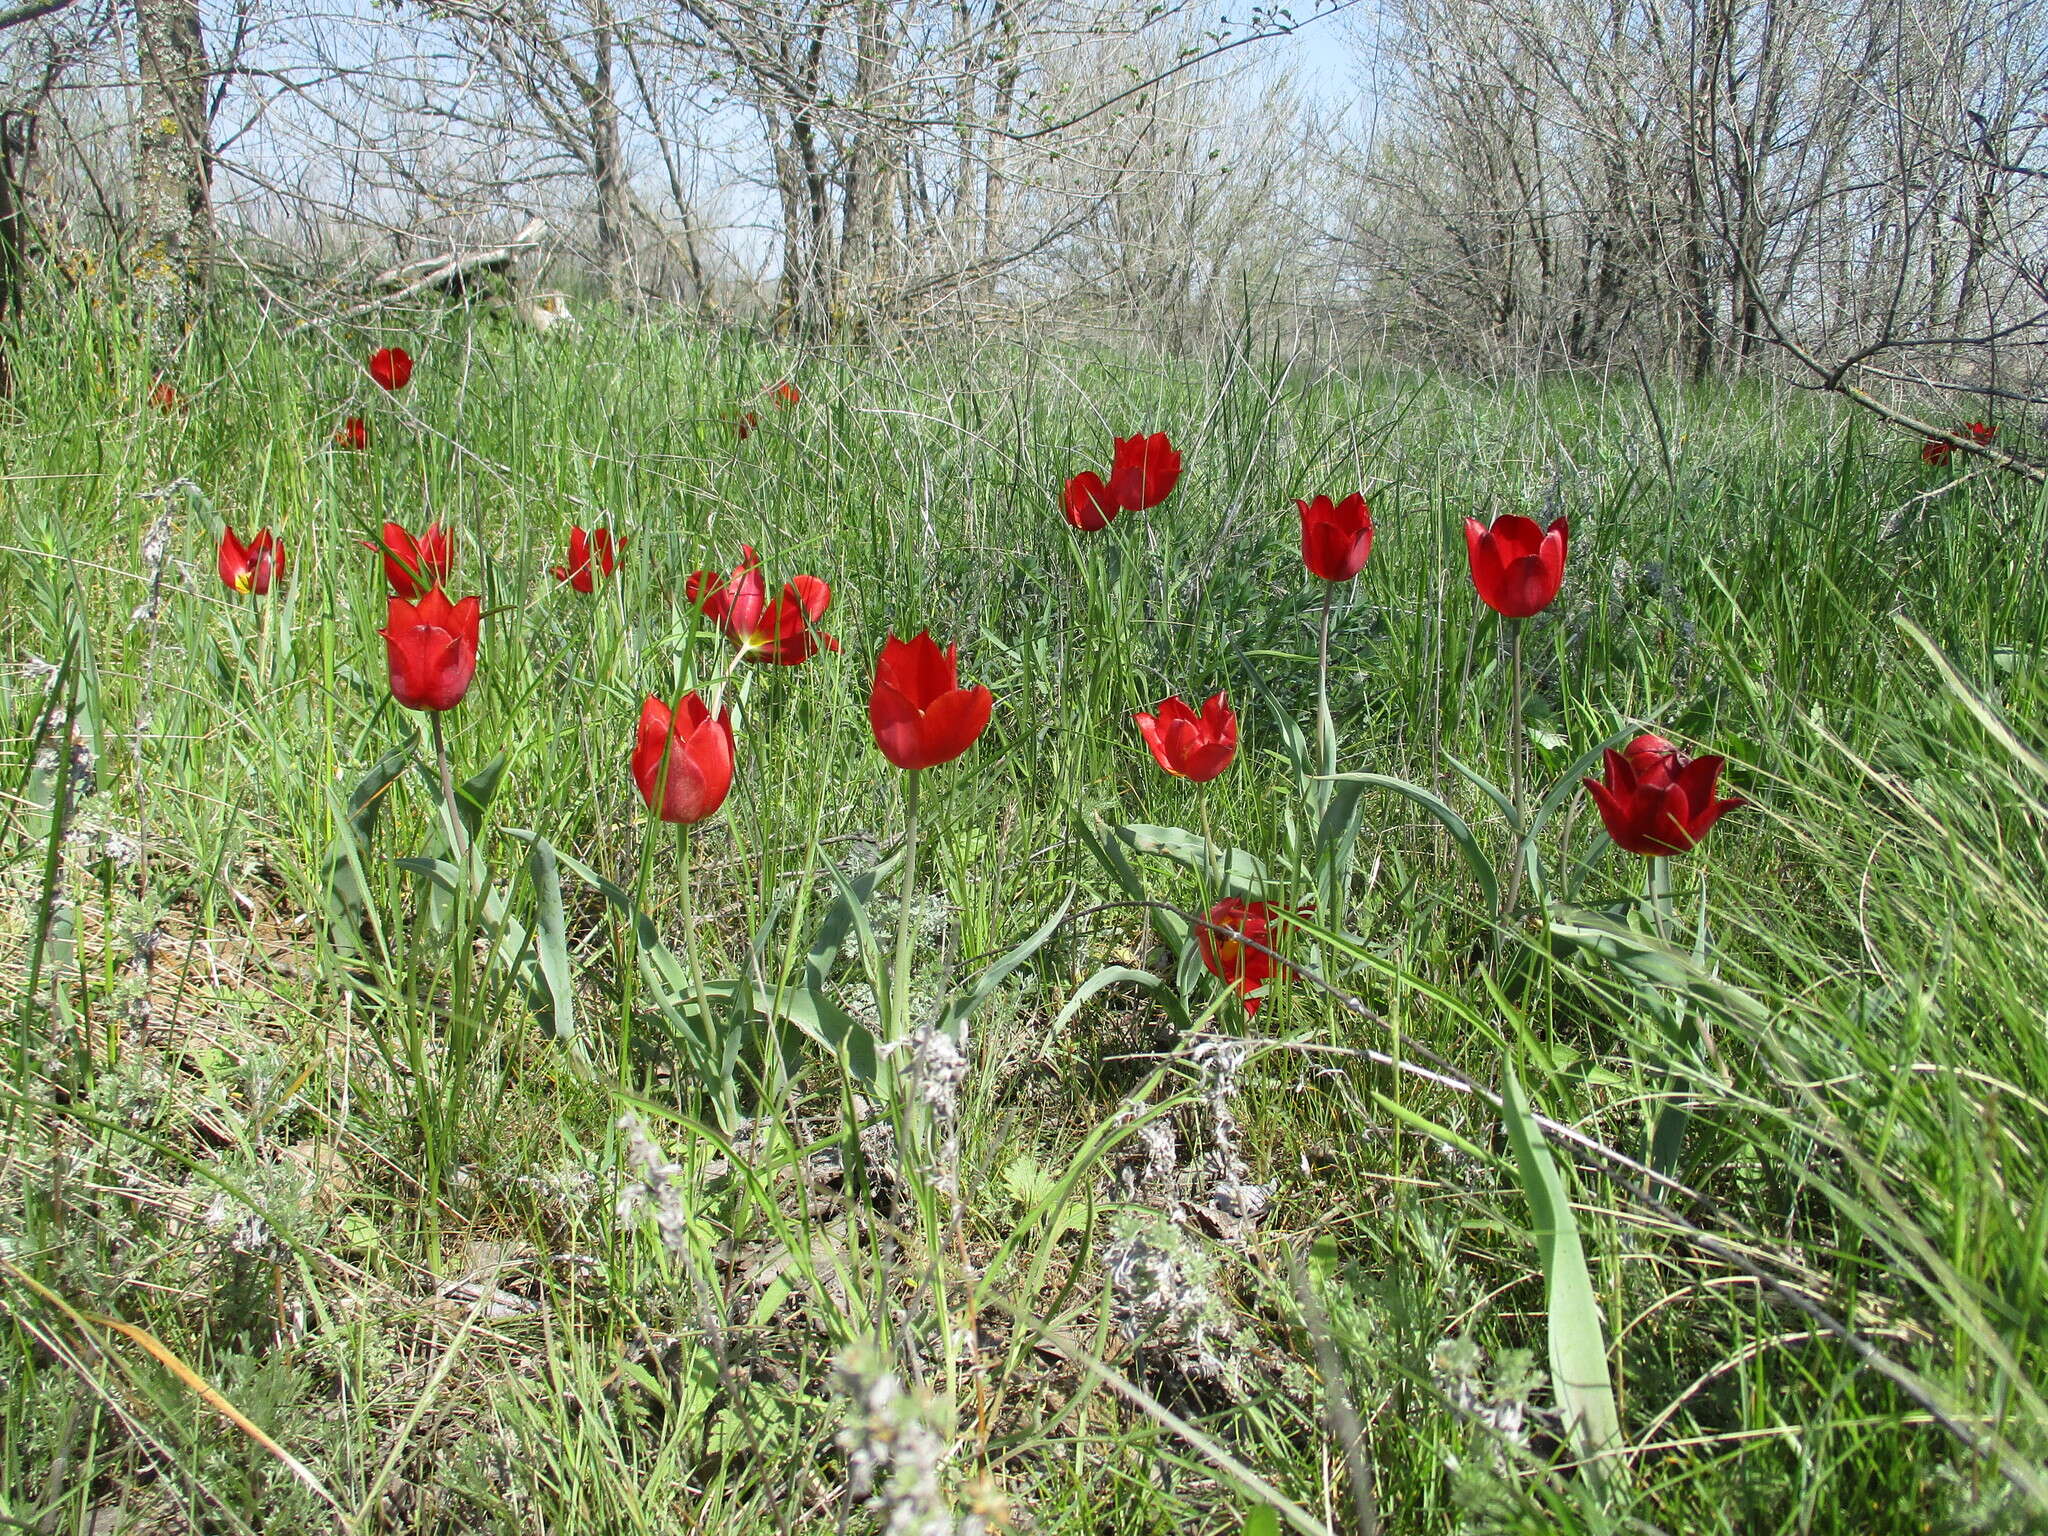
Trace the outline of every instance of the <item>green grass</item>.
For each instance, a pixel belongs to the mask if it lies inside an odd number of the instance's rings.
[[[1762,386],[1662,392],[1338,376],[1262,343],[1194,364],[1012,346],[802,357],[747,336],[603,325],[546,342],[432,318],[414,332],[286,339],[225,315],[185,369],[183,413],[151,409],[147,373],[111,327],[80,311],[21,341],[1,442],[7,1042],[0,1184],[0,1526],[135,1530],[831,1531],[880,1521],[846,1490],[857,1432],[948,1449],[936,1486],[956,1515],[1055,1533],[1238,1532],[1277,1496],[1298,1529],[1357,1529],[1351,1487],[1369,1480],[1385,1531],[1878,1532],[2026,1530],[2048,1519],[2048,1030],[2046,507],[1998,483],[1920,467],[1913,445]],[[1638,725],[1727,756],[1745,807],[1673,869],[1674,954],[1648,954],[1642,873],[1573,793],[1538,838],[1547,906],[1500,925],[1449,837],[1409,799],[1368,790],[1347,874],[1324,880],[1302,966],[1252,1020],[1159,936],[1090,845],[1121,823],[1200,829],[1266,863],[1290,902],[1311,894],[1316,835],[1283,722],[1313,732],[1317,601],[1296,550],[1294,496],[1365,488],[1380,535],[1331,639],[1340,769],[1401,776],[1443,795],[1505,870],[1506,819],[1452,764],[1509,781],[1505,649],[1466,579],[1462,515],[1571,515],[1565,593],[1528,631],[1530,773],[1540,796],[1601,740]],[[929,626],[998,701],[982,743],[925,779],[912,1006],[923,1020],[1071,901],[1067,917],[973,1016],[957,1137],[793,1028],[729,1027],[796,999],[817,926],[837,901],[850,938],[826,996],[860,1016],[900,919],[888,865],[863,902],[844,897],[901,839],[901,783],[868,738],[865,689],[882,637]],[[727,657],[682,597],[690,570],[731,568],[746,542],[774,576],[825,576],[843,652],[732,682],[741,771],[727,809],[692,835],[686,905],[672,836],[650,832],[625,766],[642,695],[712,686]],[[486,600],[478,682],[447,723],[458,778],[504,763],[478,832],[479,884],[453,895],[407,859],[447,858],[425,729],[384,687],[382,578],[359,540],[434,515],[457,530],[456,591]],[[1569,1200],[1598,1316],[1627,1454],[1577,1468],[1546,1379],[1552,1320],[1519,1150],[1492,1099],[1511,1069],[1526,1088]],[[1059,486],[1128,430],[1169,430],[1188,465],[1171,501],[1080,540],[1057,517]],[[1128,720],[1132,708],[1227,688],[1244,724],[1239,762],[1204,791],[1160,775]],[[1229,1104],[1247,1177],[1273,1191],[1255,1222],[1200,1210],[1215,1180],[1216,1076],[1179,1025],[1256,1044]],[[563,1041],[528,934],[544,915],[531,836],[620,883],[621,902],[561,873],[574,1032]],[[1175,1331],[1128,1340],[1106,1276],[1156,1252],[1194,1289]],[[291,571],[269,599],[236,598],[212,574],[219,519],[283,536]],[[571,521],[630,535],[623,580],[592,602],[547,579]],[[678,1167],[665,1227],[619,1200],[637,1179],[625,1111]],[[1676,1182],[1652,1188],[1639,1168],[1661,1105],[1690,1108]],[[359,358],[382,340],[411,345],[420,370],[403,396],[375,397]],[[394,749],[411,753],[350,860],[350,795]],[[1145,899],[1198,908],[1194,871],[1131,853]],[[691,984],[659,996],[629,904]],[[1145,1178],[1143,1130],[1176,1132],[1171,1174]],[[366,455],[326,443],[354,409],[372,420]],[[160,518],[170,557],[151,611],[146,547]],[[843,1367],[909,1384],[854,1405]],[[793,412],[761,396],[787,374],[805,390]],[[63,771],[61,710],[90,774]],[[1563,931],[1607,921],[1608,954]],[[337,877],[361,905],[332,921]]]

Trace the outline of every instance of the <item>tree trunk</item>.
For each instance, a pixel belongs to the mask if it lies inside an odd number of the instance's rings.
[[[33,153],[36,118],[31,112],[0,112],[0,399],[12,396],[13,376],[8,347],[11,331],[23,308],[28,238],[28,221],[25,208],[28,165]]]
[[[208,71],[197,0],[134,0],[139,92],[134,170],[135,225],[130,258],[132,276],[148,343],[159,362],[168,361],[196,313],[197,293],[212,230],[209,186],[211,162],[207,105]]]
[[[623,297],[625,290],[627,204],[619,125],[620,115],[613,80],[614,27],[609,7],[601,4],[594,8],[596,20],[591,37],[593,68],[586,100],[596,196],[597,259],[606,287],[615,300]]]

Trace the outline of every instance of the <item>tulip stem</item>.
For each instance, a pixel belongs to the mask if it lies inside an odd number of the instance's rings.
[[[1511,797],[1516,819],[1515,833],[1518,839],[1526,835],[1527,821],[1525,748],[1527,735],[1523,727],[1523,632],[1527,620],[1517,618],[1511,621],[1511,695],[1508,721],[1511,751]]]
[[[690,973],[692,990],[698,1013],[698,1023],[706,1050],[704,1084],[715,1100],[720,1124],[729,1128],[733,1120],[731,1109],[732,1084],[725,1070],[719,1037],[714,1027],[699,948],[693,891],[692,852],[692,823],[677,824],[678,876],[685,957]]]
[[[905,852],[901,877],[899,915],[894,941],[893,973],[889,989],[889,1044],[904,1039],[909,1031],[911,955],[918,846],[918,806],[921,771],[912,770],[907,773],[904,792]]]
[[[460,867],[466,864],[466,835],[457,804],[449,754],[440,710],[431,710],[430,715],[432,741],[435,749],[453,860]]]
[[[1527,736],[1523,728],[1523,630],[1527,620],[1515,618],[1505,621],[1510,625],[1511,687],[1507,722],[1510,748],[1510,799],[1512,814],[1513,855],[1500,915],[1502,925],[1496,932],[1495,954],[1497,958],[1506,937],[1506,929],[1518,902],[1528,848],[1529,835],[1524,756]]]
[[[1317,734],[1321,780],[1316,798],[1319,806],[1326,804],[1333,789],[1332,780],[1336,772],[1337,738],[1329,703],[1329,634],[1335,583],[1325,582],[1320,612],[1318,658]]]

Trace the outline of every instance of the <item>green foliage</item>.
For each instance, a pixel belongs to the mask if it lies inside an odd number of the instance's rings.
[[[145,1524],[239,1530],[868,1530],[888,1516],[849,1493],[847,1359],[887,1373],[948,1443],[937,1486],[952,1513],[1067,1533],[1346,1528],[1354,1470],[1367,1468],[1386,1531],[1914,1532],[2025,1529],[2048,1516],[2048,1034],[2046,506],[1762,384],[1661,393],[1668,459],[1639,390],[1339,375],[1266,344],[1176,364],[998,346],[799,357],[758,338],[605,322],[546,340],[424,320],[413,387],[385,398],[360,378],[369,336],[285,337],[227,313],[179,382],[189,412],[151,411],[142,359],[82,315],[19,341],[0,452],[3,827],[0,930],[12,1025],[0,1098],[0,1517],[38,1530],[107,1530],[120,1503]],[[746,542],[771,574],[828,578],[839,653],[730,679],[741,772],[727,808],[682,845],[648,824],[625,767],[641,697],[717,687],[728,658],[682,596],[689,571],[731,569]],[[454,839],[429,742],[384,688],[377,526],[434,516],[456,532],[456,588],[486,600],[478,685],[447,721],[463,838]],[[998,700],[989,736],[923,782],[921,878],[903,901],[900,786],[867,739],[867,668],[884,635],[930,626]],[[1736,811],[1650,895],[1575,787],[1603,747],[1649,727],[1729,759]],[[1574,517],[1565,594],[1522,634],[1528,697],[1510,723],[1504,636],[1467,589],[1460,517],[1512,510]],[[1315,708],[1319,592],[1298,563],[1293,497],[1371,484],[1379,541],[1331,613],[1333,778]],[[1057,517],[1060,483],[1133,429],[1171,430],[1188,466],[1173,499],[1084,541]],[[1306,908],[1256,1020],[1203,973],[1188,918],[1228,889]],[[1223,689],[1241,713],[1240,759],[1206,787],[1159,775],[1128,712]],[[881,1051],[886,962],[907,945],[911,1015],[967,1047],[955,1118],[897,1087],[906,1054]],[[1165,1222],[1184,1246],[1188,1337],[1126,1328],[1109,1248]],[[282,534],[290,574],[265,602],[225,593],[211,571],[220,519]],[[547,578],[571,521],[631,536],[620,579],[586,599]],[[311,1476],[310,1483],[137,1342],[93,1317],[143,1329]],[[1622,1450],[1604,1486],[1574,1470],[1573,1439]],[[328,445],[345,413],[370,416],[370,452]],[[1291,1279],[1304,1252],[1330,1355]],[[753,397],[789,374],[805,399],[786,413]],[[1238,1036],[1260,1049],[1224,1074],[1212,1046]],[[1527,763],[1527,826],[1503,785]]]

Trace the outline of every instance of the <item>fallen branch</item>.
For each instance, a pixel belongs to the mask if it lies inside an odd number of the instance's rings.
[[[289,328],[287,335],[317,326],[346,321],[410,297],[479,269],[506,265],[518,254],[537,247],[548,228],[544,220],[534,216],[509,240],[500,245],[464,254],[419,259],[386,270],[371,281],[375,287],[393,287],[391,292],[364,301],[329,316],[303,320]]]

